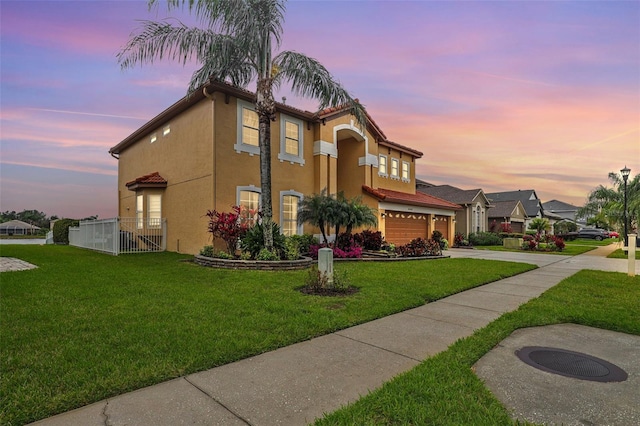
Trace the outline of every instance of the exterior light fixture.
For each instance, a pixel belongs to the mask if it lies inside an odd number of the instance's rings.
[[[623,215],[624,221],[624,236],[625,246],[628,250],[628,225],[627,202],[627,183],[629,175],[631,170],[625,166],[621,171],[620,170],[624,183],[624,217]]]

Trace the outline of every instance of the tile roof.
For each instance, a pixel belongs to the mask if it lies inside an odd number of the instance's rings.
[[[544,203],[542,203],[544,209],[549,210],[553,212],[571,212],[576,211],[580,208],[574,205],[557,200],[554,199]]]
[[[413,194],[379,188],[375,189],[363,184],[362,188],[365,192],[379,199],[380,201],[384,201],[401,204],[440,208],[450,210],[459,210],[462,208],[458,205],[436,197],[418,192]]]
[[[135,189],[139,187],[167,187],[167,180],[160,176],[158,172],[154,172],[137,178],[132,181],[126,183],[126,186],[131,190]]]

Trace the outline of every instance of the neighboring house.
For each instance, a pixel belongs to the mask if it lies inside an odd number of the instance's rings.
[[[497,225],[496,229],[499,233],[501,230],[501,224],[509,224],[513,233],[525,233],[526,229],[525,224],[528,217],[525,209],[521,201],[517,200],[510,200],[508,201],[504,201],[492,202],[492,207],[488,212],[488,218],[490,223],[495,220]]]
[[[513,201],[517,200],[521,202],[526,212],[526,219],[524,225],[524,229],[526,230],[531,221],[535,218],[548,218],[551,222],[560,219],[555,215],[546,215],[540,199],[538,197],[535,190],[519,190],[515,191],[511,191],[491,193],[486,194],[492,204],[503,201]]]
[[[465,190],[449,185],[434,185],[416,178],[417,191],[460,205],[462,209],[456,212],[455,227],[455,232],[460,233],[466,236],[470,233],[477,232],[485,232],[489,230],[488,209],[492,206],[482,189]]]
[[[558,220],[569,220],[577,224],[581,227],[586,226],[586,220],[583,218],[577,218],[577,212],[580,207],[567,203],[557,200],[552,200],[542,204],[545,211],[545,213],[550,212],[557,215],[562,219]]]
[[[120,217],[135,217],[138,229],[157,227],[166,218],[166,250],[195,253],[211,241],[205,214],[208,210],[229,211],[234,204],[250,210],[258,210],[260,201],[260,153],[258,145],[258,121],[252,93],[221,82],[212,82],[188,98],[183,98],[112,148],[110,152],[118,161],[118,209]],[[273,217],[285,235],[319,232],[314,227],[297,223],[298,205],[303,197],[326,189],[330,195],[343,191],[346,197],[361,196],[364,202],[378,211],[378,228],[390,243],[403,244],[417,236],[429,236],[436,227],[444,229],[447,237],[453,233],[453,219],[460,206],[416,192],[415,177],[416,161],[422,156],[421,152],[389,140],[369,115],[365,129],[360,127],[346,109],[332,108],[312,114],[278,102],[276,117],[271,127]]]
[[[37,226],[18,220],[11,220],[6,222],[0,223],[0,235],[23,235],[34,234],[38,232],[41,228]]]

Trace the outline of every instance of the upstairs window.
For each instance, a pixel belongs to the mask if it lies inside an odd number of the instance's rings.
[[[247,145],[258,146],[259,144],[259,123],[258,116],[256,112],[247,108],[243,107],[242,110],[242,143]]]
[[[297,163],[301,165],[305,164],[303,153],[303,123],[301,120],[281,114],[280,123],[280,151],[277,158],[282,162],[287,161],[291,163]]]
[[[399,160],[394,158],[392,158],[391,161],[391,177],[394,178],[399,178]]]
[[[410,165],[408,162],[404,161],[402,163],[402,180],[405,182],[409,182],[410,180]]]
[[[285,152],[290,155],[299,156],[299,126],[295,123],[290,122],[286,120],[285,131]]]
[[[166,125],[163,129],[163,136],[168,136],[170,134],[171,130],[170,125]]]
[[[233,147],[237,153],[246,152],[252,155],[259,155],[259,119],[254,107],[251,103],[238,99],[237,102],[237,140]]]
[[[378,174],[382,176],[387,177],[388,173],[387,166],[387,157],[384,155],[379,155],[378,170]]]

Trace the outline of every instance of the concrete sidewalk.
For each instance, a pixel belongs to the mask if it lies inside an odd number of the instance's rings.
[[[468,336],[506,312],[511,311],[583,268],[627,272],[627,260],[603,258],[617,248],[612,245],[575,257],[475,250],[449,250],[450,256],[535,263],[538,269],[463,292],[423,306],[257,356],[125,394],[38,422],[37,425],[175,425],[184,424],[207,425],[302,425],[357,399],[395,376],[412,368],[428,357],[444,350],[458,339]]]

